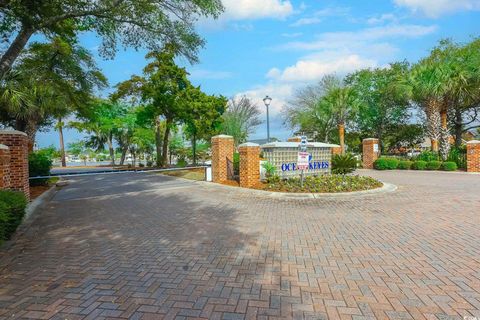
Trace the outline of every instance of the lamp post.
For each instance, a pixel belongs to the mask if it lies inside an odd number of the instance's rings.
[[[264,103],[266,107],[267,123],[267,143],[271,142],[270,141],[270,136],[269,119],[269,105],[271,104],[272,98],[267,95],[263,100]]]

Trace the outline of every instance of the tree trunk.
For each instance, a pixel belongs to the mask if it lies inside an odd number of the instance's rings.
[[[155,134],[156,154],[156,163],[157,167],[161,167],[162,151],[162,141],[161,124],[160,119],[157,118],[156,123]]]
[[[456,108],[455,111],[455,127],[454,125],[455,133],[455,146],[458,148],[460,148],[462,144],[463,124],[463,118],[461,110],[458,108]]]
[[[61,155],[61,165],[62,167],[66,167],[66,162],[65,147],[64,143],[63,126],[62,119],[60,118],[59,117],[57,126],[59,134],[60,153]]]
[[[431,140],[431,148],[433,152],[439,152],[439,146],[438,142],[441,136],[441,126],[440,105],[439,101],[432,99],[427,102],[425,110],[427,117],[427,133]]]
[[[440,149],[439,147],[441,157],[443,161],[446,161],[450,152],[450,134],[448,129],[447,120],[447,110],[445,107],[441,109],[440,116],[441,120],[440,145]]]
[[[341,154],[344,155],[345,153],[345,142],[344,144],[345,138],[345,128],[344,123],[340,123],[338,124],[339,136],[341,150]]]
[[[113,146],[113,133],[109,133],[107,140],[111,162],[111,165],[114,166],[115,166],[115,152]]]
[[[128,147],[123,147],[122,150],[121,158],[120,163],[121,166],[123,166],[125,161],[127,150],[128,152]]]
[[[193,134],[192,141],[192,146],[193,162],[194,167],[197,163],[196,148],[196,136],[197,135]]]
[[[32,153],[34,149],[35,139],[37,131],[37,123],[34,121],[28,121],[26,126],[25,133],[27,134],[28,138],[28,149],[29,153]]]
[[[162,161],[161,165],[164,166],[166,166],[168,159],[168,146],[170,130],[171,122],[172,122],[171,119],[167,119],[166,122],[166,126],[164,135],[163,139],[162,152]]]
[[[6,52],[2,56],[0,60],[0,77],[3,77],[11,68],[14,62],[20,54],[23,49],[34,32],[33,28],[22,26],[22,27],[12,43],[10,45]]]

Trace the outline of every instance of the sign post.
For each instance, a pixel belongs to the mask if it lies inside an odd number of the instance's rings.
[[[304,177],[304,170],[308,169],[309,165],[309,154],[307,151],[307,137],[302,135],[301,140],[300,146],[300,150],[298,153],[297,166],[301,171],[301,186],[303,189]]]

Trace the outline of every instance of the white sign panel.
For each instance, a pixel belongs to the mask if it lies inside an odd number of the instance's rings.
[[[309,156],[310,156],[308,152],[300,152],[298,153],[297,168],[300,170],[307,170],[309,167]]]
[[[379,145],[378,144],[374,144],[373,146],[374,148],[374,152],[377,153],[379,152]]]

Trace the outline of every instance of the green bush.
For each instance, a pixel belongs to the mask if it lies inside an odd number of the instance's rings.
[[[146,164],[148,168],[149,167],[152,167],[153,165],[153,161],[149,160],[148,160]]]
[[[404,170],[408,170],[412,168],[413,162],[411,161],[400,161],[398,165],[398,169]]]
[[[275,181],[279,180],[279,178],[276,174],[276,168],[272,163],[268,162],[264,162],[262,165],[262,166],[265,170],[265,176],[267,180],[267,182],[272,183]]]
[[[442,164],[442,162],[440,161],[434,160],[436,161],[431,161],[427,162],[427,167],[426,165],[427,170],[439,170],[441,168]]]
[[[418,161],[423,161],[428,162],[433,161],[437,161],[440,159],[438,153],[430,151],[425,151],[418,155],[416,159]]]
[[[425,170],[427,165],[427,162],[425,161],[420,160],[418,161],[413,162],[412,167],[413,170]]]
[[[52,166],[52,160],[48,155],[43,152],[32,152],[29,156],[28,161],[29,159],[29,176],[32,177],[42,176],[46,176],[50,175],[50,171]],[[31,186],[39,185],[43,185],[47,184],[48,179],[33,179],[29,181]]]
[[[346,155],[337,154],[332,157],[332,173],[337,174],[347,174],[351,173],[355,171],[357,167],[357,159],[351,154],[344,154]]]
[[[182,168],[187,166],[188,164],[188,162],[184,159],[182,158],[178,160],[177,163],[177,167],[182,167]]]
[[[239,170],[240,162],[240,154],[238,153],[234,153],[233,156],[233,165],[234,175],[239,175],[240,169]]]
[[[15,231],[18,226],[21,222],[24,216],[27,204],[27,200],[23,193],[14,191],[6,190],[0,190],[0,242],[4,240],[8,240]]]
[[[447,162],[442,163],[442,170],[447,171],[456,171],[458,168],[457,164],[454,162],[447,161]]]
[[[464,145],[459,148],[455,147],[452,147],[449,153],[447,160],[447,162],[455,162],[458,168],[465,169],[466,169],[466,146]]]
[[[374,168],[378,170],[393,170],[397,168],[399,163],[399,160],[394,158],[378,158],[374,163]]]

